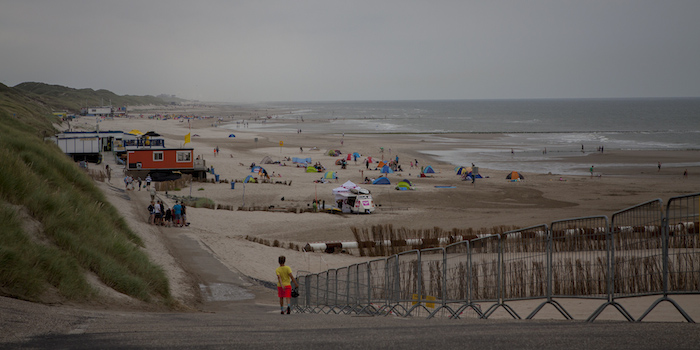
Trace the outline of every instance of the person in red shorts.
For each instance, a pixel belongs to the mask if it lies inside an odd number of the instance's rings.
[[[285,299],[287,303],[286,312],[289,315],[291,311],[289,306],[291,299],[291,281],[298,289],[298,284],[293,275],[291,267],[285,265],[286,260],[286,256],[279,256],[278,261],[280,266],[276,269],[278,294],[280,301],[281,314],[285,313],[284,303]]]

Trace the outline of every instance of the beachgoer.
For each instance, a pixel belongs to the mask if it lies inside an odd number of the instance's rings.
[[[165,212],[163,226],[170,227],[172,222],[172,211],[169,207]]]
[[[151,202],[152,201],[156,200],[155,199],[156,193],[155,185],[154,187],[150,189]]]
[[[149,217],[149,222],[150,224],[154,224],[155,216],[155,204],[153,200],[150,203],[149,207],[148,205]]]
[[[280,266],[276,269],[277,281],[278,296],[280,300],[280,304],[281,314],[285,314],[284,302],[286,298],[287,305],[286,310],[287,315],[291,313],[291,310],[289,305],[291,300],[291,281],[298,289],[298,284],[296,280],[293,275],[292,269],[288,266],[285,265],[286,260],[286,256],[279,256],[278,261]]]
[[[591,175],[591,179],[593,176],[594,166],[592,165],[589,170]]]
[[[173,209],[173,221],[175,224],[176,225],[180,225],[181,227],[181,211],[182,207],[179,203],[179,201],[176,201],[176,202],[172,209]]]
[[[156,202],[155,207],[155,224],[158,225],[162,223],[162,219],[163,207],[160,200]]]
[[[129,177],[128,175],[124,177],[125,190],[128,190],[129,181]]]
[[[111,182],[111,170],[108,164],[105,165],[105,170],[107,178],[108,178],[108,182]]]
[[[184,226],[189,226],[189,225],[186,220],[186,206],[184,202],[181,202],[181,227]]]
[[[147,189],[150,189],[150,187],[152,179],[150,175],[147,175],[146,180],[145,178]]]
[[[138,183],[139,192],[141,190],[142,182],[142,180],[139,176],[137,181]]]
[[[661,166],[661,162],[658,162],[658,166],[657,164],[658,169],[657,172],[660,172]]]
[[[684,178],[688,178],[688,171],[689,170],[685,169],[683,174]]]

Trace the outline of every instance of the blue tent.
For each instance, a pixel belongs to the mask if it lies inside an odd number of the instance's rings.
[[[231,134],[227,137],[232,138],[236,137],[235,136],[234,134]]]
[[[379,177],[372,182],[373,185],[387,185],[391,184],[389,179],[386,177]]]
[[[456,170],[456,174],[459,175],[463,175],[468,173],[472,171],[471,170],[466,168],[467,167],[458,167]]]
[[[251,169],[251,172],[256,173],[257,173],[263,170],[263,168],[259,166],[256,166]]]
[[[423,168],[423,173],[435,173],[434,168],[433,170],[432,166],[429,165]]]
[[[387,165],[384,165],[381,170],[380,172],[383,173],[391,173],[395,172]]]

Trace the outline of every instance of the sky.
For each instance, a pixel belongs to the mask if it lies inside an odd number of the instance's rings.
[[[173,94],[186,99],[226,102],[468,99],[688,97],[700,97],[700,1],[536,0],[425,0],[346,0],[296,1],[182,0],[0,0],[0,82],[9,86],[31,81],[81,88],[106,89],[121,95],[146,95]]]

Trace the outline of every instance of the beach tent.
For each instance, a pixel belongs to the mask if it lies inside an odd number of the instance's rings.
[[[391,184],[389,179],[386,177],[379,177],[372,182],[373,185],[387,185]]]
[[[272,159],[268,156],[265,156],[260,163],[263,164],[272,164],[274,163]]]
[[[309,173],[314,172],[318,172],[318,170],[313,166],[307,166],[306,168],[306,172]]]
[[[292,160],[293,163],[305,164],[309,164],[313,161],[312,160],[311,158],[303,158],[293,157]]]
[[[428,165],[423,168],[423,173],[435,173],[435,171],[432,166]]]
[[[337,159],[335,163],[335,165],[342,165],[343,159],[341,158],[342,159]]]
[[[251,172],[254,173],[259,173],[263,168],[259,166],[253,166],[255,167],[251,168]]]
[[[378,167],[381,168],[388,164],[387,162],[381,161],[378,163]]]
[[[235,135],[233,134],[231,134],[227,137],[231,138],[235,138]]]
[[[323,179],[337,179],[338,177],[336,172],[332,171],[328,171],[324,174]]]
[[[352,161],[352,155],[350,154],[348,154],[346,158],[346,160],[350,161],[351,159]]]
[[[456,169],[456,174],[459,175],[463,175],[468,174],[472,172],[472,168],[470,167],[460,167]]]
[[[518,172],[517,171],[513,171],[507,175],[506,178],[506,179],[513,180],[524,179],[524,176]]]
[[[343,153],[339,150],[329,150],[327,154],[330,156],[334,156],[332,157],[338,156]]]
[[[248,175],[243,182],[246,183],[256,182],[255,181],[255,180],[252,175]]]
[[[412,184],[409,180],[405,179],[399,182],[398,182],[395,188],[395,189],[400,190],[413,190],[414,188]]]
[[[383,173],[391,173],[395,172],[387,165],[385,165],[381,168],[380,172]]]

